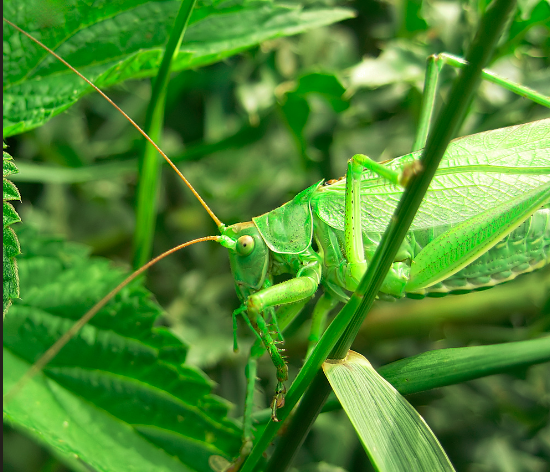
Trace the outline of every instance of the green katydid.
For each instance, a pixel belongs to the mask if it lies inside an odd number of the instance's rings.
[[[387,277],[382,293],[392,297],[468,291],[488,287],[543,266],[548,260],[550,183],[550,119],[461,138],[451,144],[424,204],[399,255]],[[278,344],[282,330],[322,285],[324,294],[316,305],[314,326],[321,327],[326,316],[338,301],[346,301],[346,291],[353,290],[361,277],[399,198],[404,175],[419,154],[413,153],[380,166],[361,154],[353,157],[349,164],[347,178],[328,185],[317,183],[300,193],[290,202],[249,222],[227,227],[214,217],[222,236],[210,237],[227,247],[241,305],[234,313],[234,321],[240,313],[260,339],[253,347],[249,370],[250,385],[245,418],[245,439],[251,436],[250,406],[256,358],[262,353],[260,342],[268,352],[277,370],[277,387],[273,405],[273,418],[284,400],[284,383],[287,379],[287,367]],[[273,286],[272,276],[288,272],[294,278]],[[424,142],[427,124],[419,132],[418,143]],[[277,313],[272,309],[285,304],[287,309]],[[459,198],[471,204],[465,205],[453,201]],[[535,97],[529,90],[519,87],[527,95]],[[541,102],[550,106],[550,100],[542,97]],[[427,88],[435,88],[433,80]]]
[[[452,141],[408,236],[382,288],[383,295],[396,297],[471,291],[492,286],[543,266],[548,262],[550,237],[550,119],[466,137]],[[413,153],[393,161],[382,169],[364,156],[358,155],[350,160],[346,179],[327,186],[318,183],[303,191],[287,204],[249,222],[222,228],[221,244],[229,248],[231,265],[242,306],[234,315],[241,314],[259,335],[277,369],[278,386],[273,406],[273,413],[282,401],[287,372],[285,363],[261,313],[267,309],[284,304],[305,303],[322,284],[324,292],[314,316],[324,317],[337,301],[347,301],[346,291],[353,291],[361,278],[399,199],[399,172],[414,161],[418,154]],[[271,275],[290,272],[295,278],[272,286]],[[468,200],[470,205],[456,208],[451,204],[457,198]],[[319,249],[312,249],[313,238]],[[275,327],[282,322],[273,319]],[[317,319],[313,326],[323,325]],[[501,202],[503,194],[509,199]]]

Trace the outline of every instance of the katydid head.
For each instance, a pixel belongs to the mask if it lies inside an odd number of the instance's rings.
[[[235,281],[239,298],[244,301],[252,293],[259,290],[263,287],[269,264],[270,252],[254,223],[250,222],[234,224],[233,225],[223,229],[220,243],[229,249],[229,256],[231,268]]]

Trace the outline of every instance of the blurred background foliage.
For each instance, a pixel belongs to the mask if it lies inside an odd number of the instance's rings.
[[[164,136],[161,145],[226,225],[246,220],[277,207],[314,182],[344,176],[346,160],[359,151],[381,161],[410,152],[419,111],[426,58],[432,53],[447,52],[462,56],[485,1],[360,0],[354,1],[327,0],[314,3],[348,6],[358,12],[355,18],[294,37],[276,39],[212,66],[173,74],[168,93]],[[6,141],[22,173],[16,182],[24,199],[17,208],[25,224],[90,245],[95,253],[129,266],[133,227],[137,156],[142,140],[129,124],[98,96],[92,94],[44,126]],[[550,463],[550,370],[547,364],[408,397],[430,424],[458,471],[545,471]],[[542,272],[490,291],[441,299],[379,303],[354,347],[377,366],[430,349],[525,339],[549,330],[548,273]],[[217,393],[235,403],[235,416],[241,415],[244,396],[244,365],[253,336],[239,327],[240,352],[233,355],[231,313],[238,305],[225,249],[205,243],[173,255],[150,270],[146,283],[166,310],[165,323],[192,348],[187,361],[203,368],[218,384]],[[550,4],[544,0],[522,0],[508,31],[499,46],[491,70],[550,95]],[[302,471],[370,470],[365,454],[343,412],[322,414],[295,464]],[[213,223],[169,168],[164,170],[155,235],[155,255],[189,239],[217,233]],[[549,116],[548,110],[484,82],[463,128],[461,135],[527,122]],[[4,437],[4,466],[10,471],[63,470],[55,460],[39,454],[21,437],[9,429]],[[139,123],[143,122],[152,81],[130,81],[108,91],[111,98]],[[305,356],[309,305],[286,337],[292,376]],[[274,371],[268,359],[263,359],[257,408],[267,407],[273,387]],[[444,68],[439,96],[441,103],[456,72]]]

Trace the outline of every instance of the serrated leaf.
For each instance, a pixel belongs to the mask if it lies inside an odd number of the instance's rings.
[[[184,364],[187,348],[167,330],[153,325],[161,311],[141,284],[134,283],[124,289],[73,338],[46,367],[43,372],[28,383],[4,408],[5,419],[13,426],[33,436],[63,457],[78,457],[83,464],[97,471],[156,470],[208,470],[208,459],[212,454],[229,458],[237,455],[240,445],[240,429],[227,416],[229,404],[211,393],[213,383],[200,371]],[[26,230],[20,236],[27,250],[20,260],[21,282],[25,295],[23,300],[15,302],[4,326],[4,394],[8,391],[38,357],[102,296],[119,283],[123,275],[104,259],[90,258],[81,246],[31,234]]]
[[[68,0],[60,7],[53,3],[45,7],[43,0],[5,0],[4,5],[4,16],[56,51],[62,57],[100,87],[107,87],[131,78],[140,78],[155,75],[160,63],[164,46],[180,3],[176,1],[126,0],[106,4],[101,8],[74,0]],[[173,71],[196,67],[219,61],[268,39],[296,34],[312,28],[333,23],[353,16],[352,10],[291,3],[284,4],[268,0],[239,0],[233,1],[215,0],[211,2],[199,2],[192,14],[186,34],[172,65]],[[90,92],[90,87],[66,67],[11,27],[4,27],[4,136],[10,136],[38,126],[72,105],[84,94]],[[45,8],[52,10],[44,15]]]
[[[3,183],[3,199],[4,201],[13,200],[20,200],[20,195],[18,190],[12,182],[4,178]]]
[[[454,469],[437,439],[422,418],[410,404],[383,378],[376,371],[364,357],[350,350],[348,356],[341,361],[324,362],[323,369],[331,386],[347,414],[375,468],[381,472],[392,471],[453,471]]]
[[[9,201],[14,200],[20,200],[20,196],[19,192],[13,183],[6,178],[18,172],[12,158],[7,152],[3,151],[3,317],[5,318],[7,311],[11,304],[13,299],[18,299],[20,292],[17,265],[15,257],[20,254],[20,246],[14,231],[8,226],[21,221],[19,216]],[[3,142],[3,149],[7,145]]]

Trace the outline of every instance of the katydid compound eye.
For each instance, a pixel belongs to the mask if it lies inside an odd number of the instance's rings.
[[[255,242],[253,238],[249,235],[245,235],[238,238],[237,243],[237,253],[242,256],[247,256],[253,251]]]

